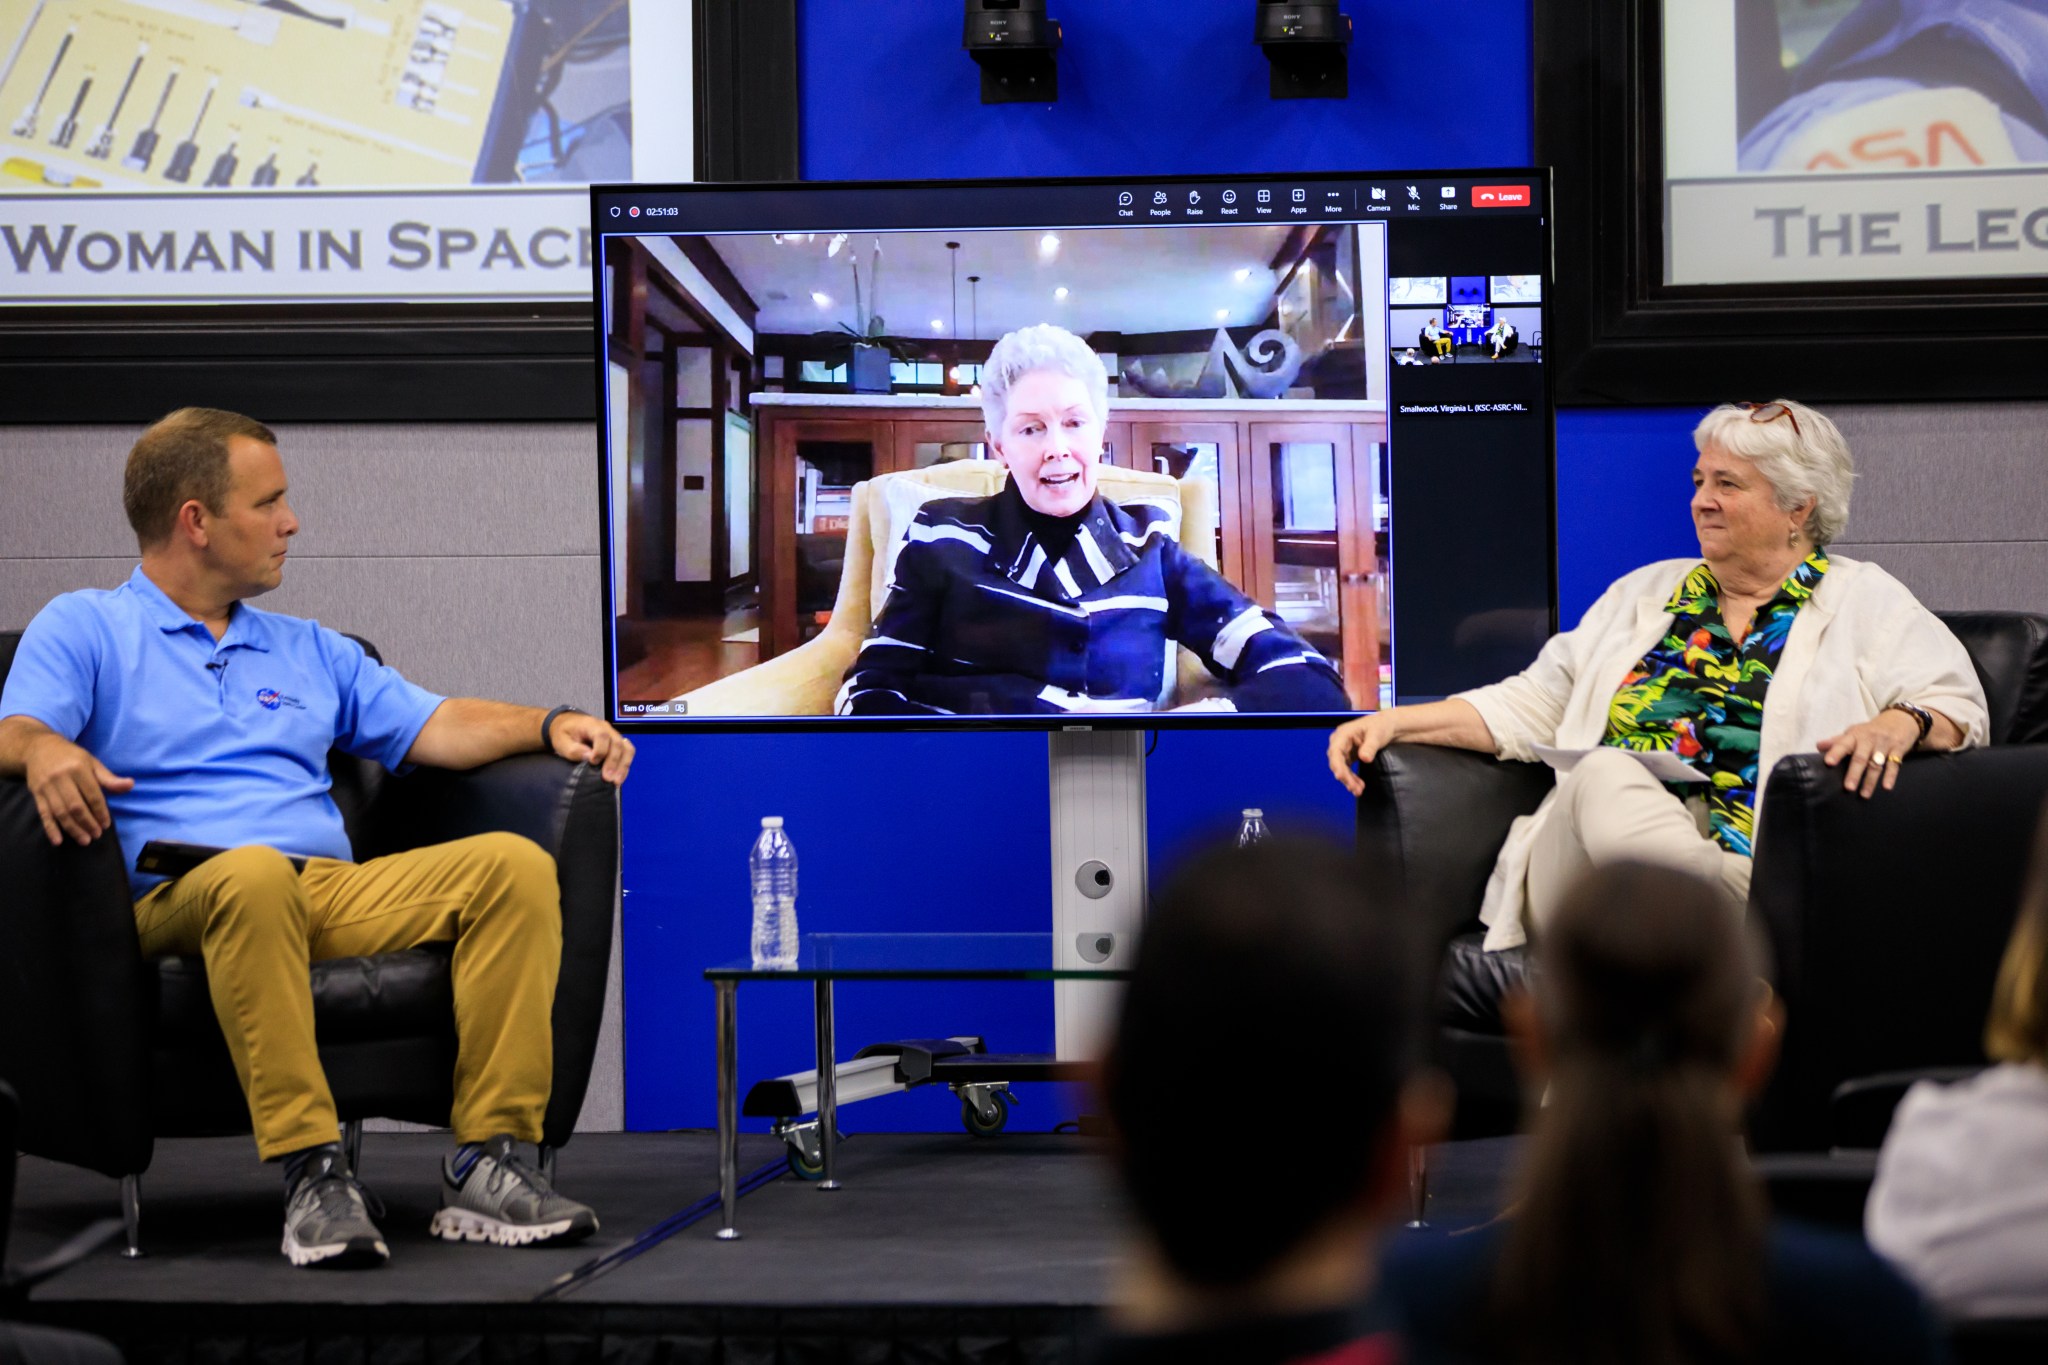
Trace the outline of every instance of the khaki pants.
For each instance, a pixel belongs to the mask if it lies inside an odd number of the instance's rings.
[[[1538,936],[1573,884],[1591,868],[1622,861],[1638,861],[1671,867],[1720,884],[1738,906],[1746,905],[1753,860],[1726,850],[1704,833],[1694,807],[1676,797],[1633,758],[1619,749],[1599,748],[1584,756],[1559,782],[1556,800],[1539,822],[1532,845],[1526,885],[1529,923]]]
[[[494,832],[356,864],[314,857],[299,874],[282,853],[259,845],[232,849],[138,899],[135,911],[143,955],[203,953],[213,1005],[249,1105],[260,1156],[266,1160],[338,1138],[338,1115],[317,1055],[309,967],[312,961],[391,952],[432,942],[453,942],[452,980],[458,1048],[451,1121],[457,1141],[482,1141],[500,1132],[537,1142],[552,1079],[551,1012],[561,953],[559,890],[552,856],[524,837]]]

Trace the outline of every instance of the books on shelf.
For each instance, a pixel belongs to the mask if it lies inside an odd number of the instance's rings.
[[[800,534],[845,533],[850,521],[852,493],[851,486],[824,483],[821,469],[806,463],[800,466],[799,474],[797,530]]]

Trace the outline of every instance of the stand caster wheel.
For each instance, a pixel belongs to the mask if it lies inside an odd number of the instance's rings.
[[[962,1123],[967,1132],[976,1137],[994,1137],[1006,1128],[1012,1101],[1007,1091],[999,1089],[982,1090],[978,1087],[962,1087]]]
[[[778,1126],[777,1134],[786,1144],[785,1160],[789,1172],[800,1179],[814,1182],[822,1179],[824,1174],[823,1154],[819,1138],[820,1128],[816,1119],[800,1123],[786,1123]],[[838,1140],[843,1141],[845,1136],[839,1133]]]

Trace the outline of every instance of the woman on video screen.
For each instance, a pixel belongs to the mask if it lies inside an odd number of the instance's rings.
[[[1119,507],[1095,493],[1108,404],[1106,371],[1084,340],[1045,323],[1009,333],[996,344],[982,370],[982,400],[990,451],[1008,470],[1006,485],[991,497],[944,498],[924,504],[907,530],[880,612],[838,695],[839,714],[1023,714],[1152,711],[1171,704],[1176,643],[1193,651],[1228,690],[1227,700],[1198,703],[1208,710],[1327,712],[1352,710],[1335,667],[1275,615],[1261,608],[1175,542],[1168,509],[1139,503]]]

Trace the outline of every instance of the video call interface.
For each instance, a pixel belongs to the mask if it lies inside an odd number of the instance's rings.
[[[1543,352],[1549,230],[1544,173],[1528,170],[1194,180],[594,187],[610,709],[616,722],[658,729],[1324,723],[1332,716],[1447,695],[1524,667],[1553,627],[1551,421]]]

